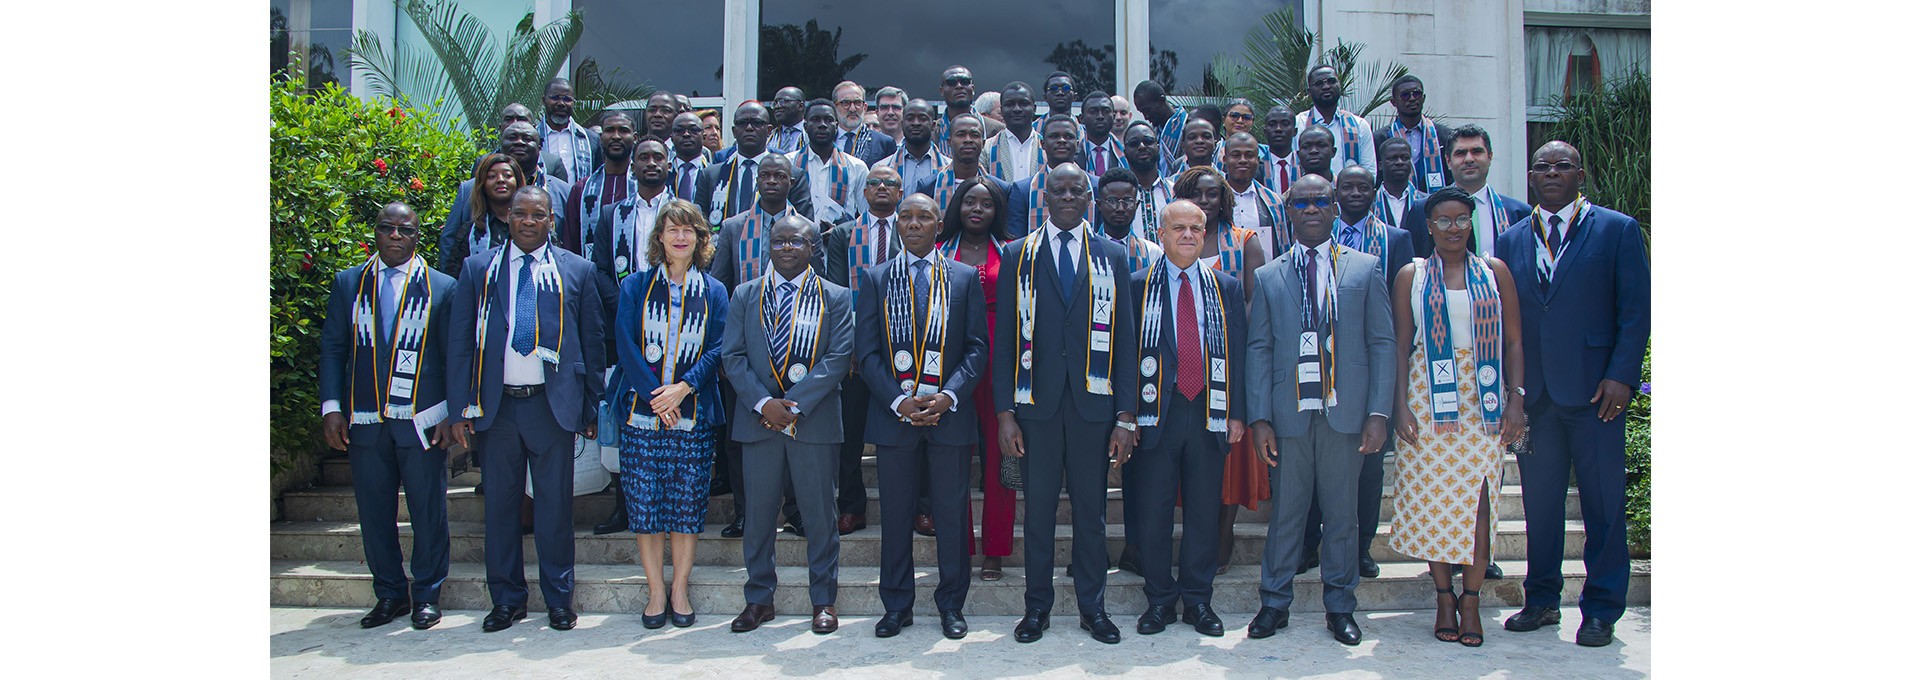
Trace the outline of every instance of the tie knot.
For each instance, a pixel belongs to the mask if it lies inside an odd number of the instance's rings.
[[[751,169],[755,166],[756,162],[752,159],[744,159],[744,167]]]
[[[924,271],[930,267],[930,263],[926,259],[922,259],[914,262],[912,265],[916,270]]]
[[[1182,271],[1179,276],[1179,280],[1183,285],[1189,283],[1189,277],[1188,272]]]
[[[783,295],[791,294],[795,288],[795,285],[790,282],[783,282],[778,285],[778,291]]]
[[[1549,224],[1555,227],[1557,227],[1561,225],[1563,221],[1561,215],[1555,214],[1549,218]]]
[[[1074,232],[1062,230],[1059,234],[1058,238],[1062,244],[1071,243],[1074,239]]]
[[[530,266],[533,262],[534,258],[532,254],[528,253],[522,254],[521,260],[523,265]]]

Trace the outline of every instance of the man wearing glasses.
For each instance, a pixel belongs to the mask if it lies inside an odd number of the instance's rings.
[[[699,171],[710,164],[704,142],[706,129],[702,122],[694,113],[685,112],[674,115],[669,132],[674,155],[670,162],[671,182],[675,197],[691,201],[694,197]]]
[[[779,153],[788,154],[806,145],[806,136],[802,122],[806,108],[804,95],[800,87],[786,86],[777,91],[772,103],[772,113],[776,124],[767,146]]]
[[[1450,183],[1453,179],[1446,166],[1442,145],[1453,135],[1453,129],[1424,116],[1424,85],[1418,77],[1408,74],[1396,79],[1391,86],[1391,101],[1398,115],[1389,126],[1373,131],[1376,153],[1389,137],[1403,139],[1411,149],[1413,168],[1410,183],[1422,193],[1430,193]]]
[[[1161,175],[1162,158],[1157,127],[1144,120],[1131,122],[1122,134],[1123,146],[1127,168],[1135,178],[1140,197],[1137,216],[1131,222],[1132,235],[1150,240],[1157,238],[1159,215],[1172,200],[1173,178]]]
[[[1073,115],[1072,104],[1077,95],[1076,85],[1072,76],[1063,71],[1056,71],[1049,74],[1044,82],[1042,97],[1048,107],[1046,113],[1049,117],[1054,114]],[[1038,127],[1045,118],[1041,118],[1035,125],[1035,132],[1039,132]]]
[[[866,213],[836,225],[822,237],[825,264],[820,273],[826,280],[851,289],[856,310],[861,292],[859,272],[888,260],[899,253],[901,247],[895,233],[896,209],[901,197],[901,180],[894,168],[882,166],[871,170],[864,179],[863,195],[868,209]],[[867,495],[860,462],[864,452],[869,393],[867,385],[858,375],[848,377],[841,389],[843,431],[847,434],[840,450],[837,530],[843,535],[866,527]]]
[[[852,81],[844,81],[835,86],[833,93],[834,112],[839,124],[835,144],[843,152],[858,158],[870,167],[893,152],[897,144],[891,137],[877,133],[866,125],[867,106],[865,100],[865,88]]]
[[[963,66],[955,65],[947,68],[941,76],[940,92],[946,104],[943,115],[936,127],[936,144],[943,154],[952,155],[949,139],[952,122],[959,114],[972,113],[975,93],[974,80],[970,70]],[[989,118],[981,117],[984,136],[989,139],[994,138],[1006,126],[1002,123]]]
[[[707,214],[709,223],[719,226],[726,220],[749,210],[755,204],[755,192],[759,187],[756,172],[774,157],[781,155],[766,145],[771,129],[768,109],[758,102],[748,101],[736,108],[733,129],[736,145],[717,154],[712,164],[699,172],[692,200]],[[790,202],[795,210],[805,216],[812,216],[810,190],[803,180],[787,183],[788,197],[780,202],[782,209]],[[713,273],[731,288],[736,283],[718,275],[717,268]],[[715,266],[728,254],[723,250],[716,254]]]
[[[875,96],[874,109],[877,115],[877,123],[874,127],[882,134],[888,137],[898,144],[903,141],[903,109],[909,98],[901,87],[887,86],[880,89]]]
[[[573,89],[567,78],[553,78],[547,85],[543,99],[545,115],[537,127],[544,148],[560,157],[566,169],[566,178],[583,178],[599,168],[604,161],[597,134],[574,121],[572,117],[574,104]]]

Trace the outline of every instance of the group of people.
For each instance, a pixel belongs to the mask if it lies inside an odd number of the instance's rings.
[[[643,626],[693,625],[688,580],[712,495],[731,492],[747,575],[736,633],[774,619],[774,537],[781,527],[805,537],[813,632],[834,632],[839,537],[867,526],[861,454],[876,447],[882,545],[878,637],[895,636],[914,619],[913,534],[935,536],[939,578],[933,595],[945,637],[964,638],[972,554],[981,553],[980,580],[1003,578],[1017,502],[1024,502],[1025,610],[1013,637],[1032,643],[1051,625],[1057,508],[1063,489],[1071,507],[1071,573],[1082,628],[1103,643],[1121,639],[1105,608],[1107,472],[1121,473],[1127,545],[1118,565],[1143,574],[1148,604],[1134,629],[1147,636],[1180,622],[1215,637],[1225,628],[1211,604],[1213,580],[1231,561],[1236,510],[1271,501],[1252,639],[1287,626],[1295,576],[1319,565],[1327,627],[1341,644],[1358,644],[1355,584],[1380,572],[1369,555],[1379,522],[1383,448],[1397,451],[1392,551],[1426,561],[1436,590],[1436,639],[1481,646],[1481,583],[1500,576],[1489,555],[1506,450],[1526,433],[1531,449],[1518,457],[1527,521],[1526,605],[1504,627],[1522,632],[1559,622],[1568,473],[1578,474],[1587,548],[1579,644],[1607,645],[1627,599],[1623,419],[1648,341],[1649,256],[1637,221],[1584,199],[1581,152],[1555,140],[1530,154],[1534,206],[1491,189],[1492,137],[1476,124],[1447,129],[1425,116],[1423,83],[1410,75],[1392,84],[1398,118],[1382,131],[1336,105],[1342,88],[1330,66],[1311,70],[1307,111],[1243,101],[1181,111],[1149,80],[1127,102],[1055,72],[1044,81],[1040,119],[1031,85],[1011,82],[997,93],[998,120],[978,114],[971,71],[956,65],[941,73],[941,107],[891,86],[877,92],[872,126],[864,87],[847,81],[819,100],[791,87],[734,109],[731,146],[713,152],[700,117],[672,93],[655,94],[641,113],[609,111],[592,131],[572,119],[570,84],[550,82],[541,121],[517,104],[503,112],[499,152],[482,156],[441,233],[438,267],[417,256],[418,214],[399,202],[379,213],[369,261],[336,275],[320,363],[326,443],[348,452],[377,604],[361,625],[380,626],[409,611],[415,628],[432,627],[448,566],[446,450],[472,448],[482,471],[491,633],[527,616],[521,504],[529,507],[550,626],[572,628],[574,439],[618,440],[616,511],[596,532],[634,531],[649,590]],[[414,528],[411,584],[402,570],[395,515],[402,485]],[[977,463],[986,481],[977,541],[968,488]]]

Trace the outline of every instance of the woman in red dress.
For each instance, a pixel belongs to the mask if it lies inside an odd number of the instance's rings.
[[[997,185],[978,176],[960,183],[946,207],[943,230],[937,239],[944,254],[977,269],[984,292],[989,334],[989,358],[996,337],[995,319],[997,280],[1000,268],[1000,248],[1011,239],[1007,230],[1007,196]],[[1001,459],[996,415],[993,406],[992,370],[989,365],[974,393],[984,451],[983,470],[984,501],[980,545],[973,546],[971,507],[969,502],[969,545],[984,556],[980,576],[983,581],[996,581],[1002,578],[1002,558],[1011,553],[1015,492],[999,483]]]

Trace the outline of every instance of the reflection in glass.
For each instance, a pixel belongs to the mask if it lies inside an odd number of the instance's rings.
[[[583,13],[585,26],[581,38],[569,55],[576,68],[591,58],[602,78],[609,81],[644,82],[656,88],[690,96],[721,96],[725,2],[714,0],[691,2],[680,0],[573,0],[573,8]]]

